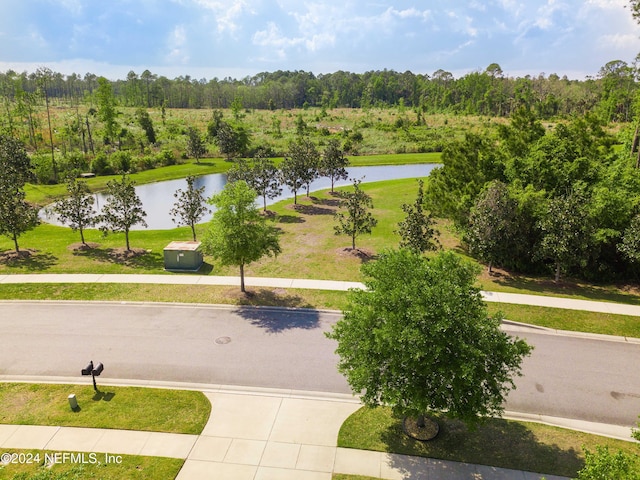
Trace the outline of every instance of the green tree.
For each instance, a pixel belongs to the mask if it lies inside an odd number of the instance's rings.
[[[156,136],[155,131],[152,120],[149,114],[146,110],[142,108],[138,108],[136,111],[136,119],[141,128],[144,130],[146,138],[150,144],[156,144]]]
[[[348,173],[346,168],[349,164],[348,158],[344,155],[344,151],[340,147],[340,142],[336,139],[331,139],[328,143],[321,156],[318,168],[319,175],[325,177],[329,177],[331,181],[331,192],[334,193],[334,183],[338,180],[344,180],[348,178]]]
[[[25,201],[24,184],[32,177],[31,163],[23,144],[18,140],[10,136],[2,134],[0,138],[0,234],[5,235],[13,240],[16,252],[19,252],[18,236],[36,227],[39,222],[37,208]]]
[[[123,174],[120,181],[114,180],[107,181],[107,195],[106,202],[98,219],[101,224],[100,228],[105,235],[108,231],[117,232],[122,232],[125,234],[126,246],[126,250],[130,251],[129,233],[132,226],[140,224],[145,227],[148,227],[145,220],[146,214],[142,207],[142,203],[135,191],[135,183],[129,179],[127,175]]]
[[[187,130],[187,155],[188,155],[196,159],[196,163],[199,163],[199,159],[203,157],[207,153],[207,149],[204,141],[198,130],[195,127],[191,126]]]
[[[346,209],[346,213],[337,212],[335,216],[339,224],[333,227],[336,235],[344,234],[351,236],[352,242],[352,249],[355,250],[356,246],[356,238],[362,234],[370,234],[373,227],[377,226],[377,221],[373,216],[369,210],[373,208],[373,204],[370,196],[360,189],[361,180],[353,179],[354,192],[343,192],[341,195],[340,207]]]
[[[622,480],[640,480],[640,455],[637,453],[627,453],[619,450],[618,452],[611,452],[608,447],[598,445],[595,452],[585,449],[585,465],[578,473],[577,480],[607,480],[611,479]],[[632,429],[631,437],[640,442],[640,430],[636,429]]]
[[[251,162],[241,159],[235,162],[234,166],[227,173],[229,181],[233,181],[244,180],[263,199],[263,208],[266,213],[267,209],[267,198],[272,199],[281,194],[279,171],[272,159],[268,158],[262,150],[258,150]]]
[[[585,262],[586,254],[589,247],[593,230],[593,223],[588,214],[588,198],[579,190],[574,190],[566,194],[549,200],[546,212],[538,222],[538,227],[543,235],[538,248],[538,254],[541,258],[553,260],[555,268],[555,281],[558,282],[562,271]]]
[[[280,166],[280,177],[281,183],[288,186],[294,195],[294,204],[297,204],[297,191],[303,186],[307,185],[307,195],[309,195],[309,188],[310,184],[317,176],[319,154],[314,144],[309,140],[305,138],[301,138],[296,141],[291,142],[287,153]]]
[[[192,176],[186,176],[187,190],[178,189],[174,194],[176,201],[170,212],[173,222],[179,226],[186,225],[191,228],[193,241],[196,241],[196,233],[195,226],[209,210],[205,205],[206,200],[203,194],[205,186],[197,187],[195,185],[196,177]]]
[[[235,157],[245,155],[250,143],[248,133],[244,127],[240,125],[233,125],[221,120],[216,130],[214,141],[218,147],[221,153],[225,155],[227,161],[231,161]]]
[[[81,242],[86,245],[84,234],[84,229],[89,228],[95,225],[97,220],[95,211],[93,207],[95,199],[91,193],[87,184],[85,181],[79,181],[74,178],[69,178],[67,182],[67,189],[68,197],[58,202],[54,206],[54,211],[58,216],[61,222],[70,226],[73,231],[79,231],[81,238]]]
[[[97,78],[98,86],[96,93],[98,109],[97,114],[99,120],[103,122],[105,133],[105,144],[111,144],[117,135],[118,129],[116,118],[117,114],[115,100],[111,84],[107,79],[103,77]]]
[[[507,185],[499,181],[492,181],[479,195],[474,206],[471,211],[466,238],[469,245],[470,252],[488,264],[488,271],[492,273],[492,266],[509,256],[512,246],[512,242],[516,235],[517,223],[516,219],[517,211],[517,202],[510,197]]]
[[[636,215],[632,219],[628,227],[624,231],[621,242],[617,245],[617,249],[631,262],[636,263],[640,262],[640,215]]]
[[[424,184],[423,180],[418,180],[419,187],[416,199],[413,204],[403,204],[402,209],[406,216],[404,220],[399,223],[397,233],[401,236],[400,245],[401,248],[407,248],[415,251],[421,253],[428,251],[434,251],[440,249],[439,232],[435,227],[435,222],[431,214],[424,211],[424,192],[423,188]]]
[[[279,254],[281,250],[277,231],[259,212],[255,204],[256,192],[250,188],[245,181],[240,180],[235,182],[227,183],[222,192],[211,197],[208,202],[216,207],[215,211],[203,243],[203,250],[218,259],[223,265],[236,265],[240,268],[241,292],[246,293],[244,277],[244,269],[246,265],[259,259],[266,255],[270,256]]]
[[[314,143],[306,138],[300,138],[295,141],[290,142],[287,157],[293,165],[301,183],[300,186],[305,186],[308,197],[310,193],[310,183],[317,178],[320,155]]]
[[[480,419],[501,414],[507,393],[515,387],[513,377],[520,374],[522,360],[532,349],[523,340],[512,339],[500,329],[501,315],[489,316],[476,282],[478,267],[462,260],[451,252],[441,252],[430,260],[411,250],[383,251],[378,260],[362,265],[366,290],[355,289],[350,292],[346,309],[328,337],[337,341],[338,368],[354,391],[361,394],[361,399],[366,406],[389,405],[397,415],[421,418],[430,412],[441,412],[472,425]]]

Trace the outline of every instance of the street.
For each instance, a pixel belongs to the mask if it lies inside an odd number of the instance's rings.
[[[349,386],[336,369],[335,343],[324,336],[340,315],[304,310],[190,305],[58,302],[0,302],[0,375],[80,376],[80,370],[90,361],[105,363],[103,378],[175,381],[344,393],[350,392]],[[506,406],[507,410],[623,425],[634,426],[640,410],[640,344],[636,344],[540,333],[534,328],[516,333],[535,347],[531,357],[525,360],[522,377],[516,379],[517,390],[510,393]]]

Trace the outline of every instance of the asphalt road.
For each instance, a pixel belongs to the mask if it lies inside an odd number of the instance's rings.
[[[18,303],[0,303],[0,375],[80,376],[80,370],[91,360],[105,363],[104,378],[156,380],[267,387],[343,393],[350,392],[348,385],[336,369],[335,343],[323,335],[339,317],[335,314],[310,311],[200,306],[143,305],[108,303]],[[640,408],[640,344],[636,344],[544,334],[533,328],[517,334],[536,347],[532,355],[525,360],[522,377],[516,378],[517,389],[510,394],[506,406],[508,410],[623,425],[635,425]]]

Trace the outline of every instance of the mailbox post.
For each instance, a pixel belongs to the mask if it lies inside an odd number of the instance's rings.
[[[96,382],[95,377],[100,375],[103,371],[104,367],[102,363],[98,363],[95,367],[91,360],[87,366],[81,370],[81,374],[86,376],[90,375],[92,376],[94,391],[98,392],[97,386]]]

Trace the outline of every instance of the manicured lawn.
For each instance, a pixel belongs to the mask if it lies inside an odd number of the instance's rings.
[[[32,459],[40,459],[33,463],[14,463],[4,466],[0,463],[0,479],[24,480],[28,479],[43,480],[59,480],[84,479],[109,480],[113,479],[124,480],[146,480],[169,479],[175,478],[182,467],[185,460],[160,457],[151,457],[128,455],[121,455],[117,457],[121,463],[116,461],[106,464],[104,454],[96,453],[95,463],[86,452],[84,458],[76,456],[75,461],[71,461],[70,456],[63,464],[62,455],[53,466],[47,464],[45,460],[56,461],[44,455],[56,453],[63,454],[63,452],[51,452],[35,450],[13,450],[9,453],[23,454]],[[81,453],[72,452],[76,455],[82,455]]]
[[[363,407],[346,420],[339,433],[338,446],[344,447],[421,456],[557,475],[574,477],[584,463],[583,446],[592,451],[596,445],[608,445],[610,449],[638,453],[637,444],[534,423],[510,421],[499,419],[491,419],[474,431],[469,431],[462,423],[439,416],[440,432],[437,438],[428,442],[421,442],[411,439],[403,433],[400,419],[394,418],[388,408],[369,408]]]
[[[0,383],[0,424],[69,426],[149,431],[194,434],[200,434],[209,417],[211,406],[209,401],[201,392],[130,387],[100,386],[100,377],[97,378],[99,393],[94,392],[90,377],[87,377],[88,386],[15,383]],[[68,396],[75,393],[79,406],[78,411],[72,411],[68,402]]]

